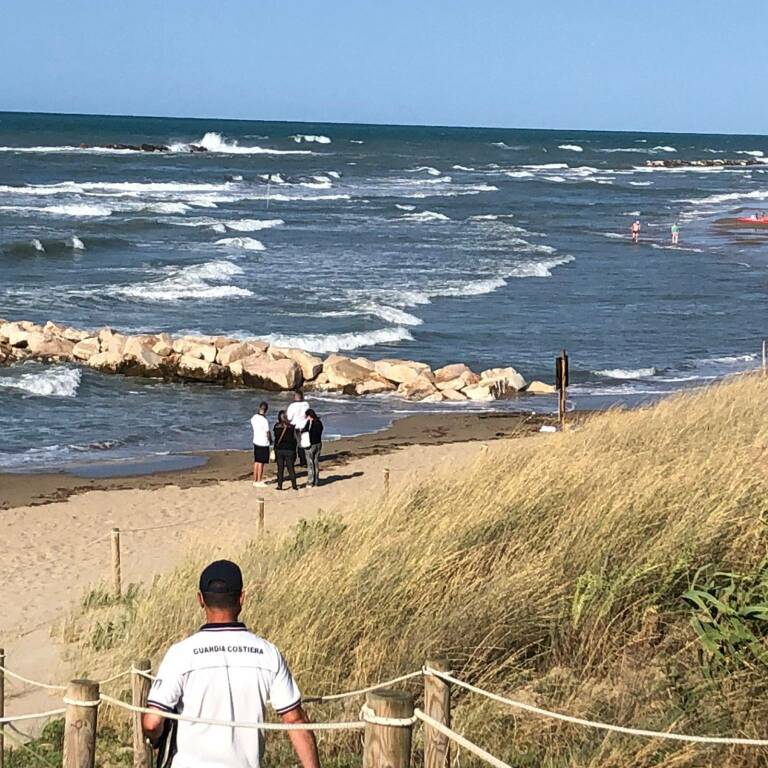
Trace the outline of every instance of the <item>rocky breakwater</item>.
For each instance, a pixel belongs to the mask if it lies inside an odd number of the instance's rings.
[[[716,168],[721,167],[743,167],[761,165],[765,165],[760,160],[752,157],[735,159],[731,158],[712,158],[688,160],[681,159],[669,158],[646,160],[645,166],[653,168],[673,168],[696,167]]]
[[[394,359],[376,360],[332,354],[324,359],[304,350],[278,346],[259,340],[242,340],[219,336],[172,336],[166,333],[135,335],[126,335],[107,327],[94,331],[82,330],[50,322],[41,325],[26,321],[13,322],[0,320],[0,364],[8,365],[27,360],[56,363],[77,363],[105,373],[180,381],[194,381],[275,391],[290,391],[302,387],[308,391],[340,393],[350,395],[389,394],[412,401],[431,402],[491,401],[515,396],[519,393],[550,394],[555,389],[541,382],[526,383],[522,375],[510,367],[493,368],[477,373],[461,362],[433,370],[425,363]]]

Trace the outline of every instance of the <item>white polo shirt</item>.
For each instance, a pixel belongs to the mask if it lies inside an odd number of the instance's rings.
[[[253,445],[261,447],[266,447],[270,446],[270,429],[268,421],[266,417],[260,414],[255,414],[251,420],[251,424],[253,431]]]
[[[279,715],[301,705],[301,695],[282,655],[274,645],[252,633],[241,623],[204,625],[196,634],[168,648],[149,693],[148,706],[194,717],[227,721],[263,722],[267,701]],[[176,755],[173,759],[173,768],[258,768],[264,748],[263,732],[254,728],[237,728],[182,722],[178,723]]]
[[[302,400],[291,403],[286,410],[286,415],[288,419],[295,428],[302,431],[307,421],[306,413],[310,406],[308,402]]]

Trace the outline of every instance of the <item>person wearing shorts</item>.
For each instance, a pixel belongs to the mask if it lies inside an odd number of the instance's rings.
[[[639,241],[641,225],[639,220],[635,220],[631,226],[631,230],[632,242],[637,244]]]
[[[264,469],[265,465],[269,463],[272,438],[269,423],[266,417],[269,405],[265,402],[261,402],[258,409],[258,413],[253,416],[251,420],[251,424],[253,431],[253,450],[254,454],[253,487],[265,487],[266,483],[263,478]]]
[[[674,222],[671,227],[671,237],[672,245],[678,245],[679,241],[679,226]]]

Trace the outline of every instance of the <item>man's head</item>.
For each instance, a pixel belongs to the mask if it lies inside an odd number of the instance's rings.
[[[262,401],[259,405],[258,409],[258,413],[265,416],[268,410],[268,404],[266,401]]]
[[[294,392],[294,394],[293,398],[295,402],[298,402],[303,401],[304,397],[303,392],[302,390],[298,390]]]
[[[198,601],[205,610],[208,621],[231,621],[236,620],[241,610],[243,599],[243,585],[241,569],[234,563],[227,560],[219,560],[208,565],[203,571],[200,577]]]

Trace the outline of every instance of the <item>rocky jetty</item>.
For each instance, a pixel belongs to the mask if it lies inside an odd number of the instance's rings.
[[[323,358],[301,349],[277,346],[257,339],[244,340],[218,336],[172,336],[166,333],[138,335],[126,335],[107,327],[91,331],[64,326],[50,321],[43,325],[27,321],[0,321],[0,364],[8,365],[27,360],[57,363],[65,362],[83,365],[104,373],[182,381],[194,381],[275,391],[290,391],[302,387],[308,391],[343,393],[347,395],[389,394],[413,401],[432,402],[491,401],[510,397],[527,390],[532,394],[551,394],[555,388],[541,382],[528,383],[513,367],[491,368],[478,373],[460,362],[433,370],[425,363],[396,359],[377,360],[333,354]]]
[[[113,144],[97,145],[93,145],[82,143],[79,146],[80,149],[97,149],[120,150],[126,150],[151,153],[168,152],[172,151],[168,145],[144,143],[138,145],[117,143]],[[205,146],[191,144],[188,150],[193,153],[204,153],[209,151]]]
[[[765,165],[758,160],[752,157],[733,159],[725,158],[712,158],[693,160],[689,160],[669,158],[646,160],[646,167],[659,168],[708,167],[742,167],[758,165]]]

